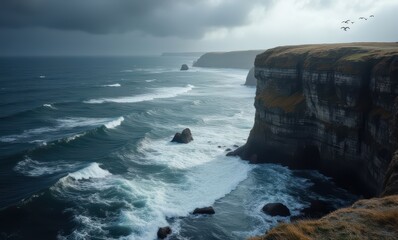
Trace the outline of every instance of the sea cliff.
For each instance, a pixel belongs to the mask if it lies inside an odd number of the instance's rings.
[[[354,186],[367,196],[381,196],[381,198],[357,201],[351,207],[335,211],[318,220],[303,220],[292,223],[282,223],[262,236],[253,238],[251,240],[274,239],[396,239],[398,224],[398,136],[398,43],[352,43],[347,44],[309,45],[280,47],[268,50],[256,57],[254,74],[257,80],[257,90],[254,104],[256,109],[255,122],[246,144],[232,153],[254,163],[270,162],[279,163],[295,168],[313,168],[318,169],[349,187]]]
[[[233,153],[254,163],[269,162],[279,163],[296,168],[316,168],[339,181],[358,187],[364,192],[371,196],[381,193],[386,172],[396,147],[397,135],[390,136],[394,129],[392,125],[394,100],[398,95],[398,43],[354,43],[348,44],[310,45],[276,47],[256,56],[255,63],[255,76],[257,80],[257,87],[254,105],[256,109],[255,122],[246,144]]]

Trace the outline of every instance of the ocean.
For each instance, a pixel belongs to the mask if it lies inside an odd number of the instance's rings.
[[[130,239],[155,240],[158,227],[171,226],[173,232],[169,239],[242,239],[263,233],[280,222],[289,218],[268,216],[261,212],[262,205],[269,202],[283,202],[296,215],[314,199],[325,200],[339,207],[349,204],[357,197],[336,186],[326,177],[315,171],[292,171],[285,167],[271,164],[253,165],[236,157],[225,157],[226,152],[244,144],[253,125],[255,112],[253,105],[256,88],[244,86],[247,70],[191,68],[187,71],[179,71],[181,64],[191,65],[195,58],[190,56],[154,56],[150,57],[28,57],[0,58],[0,239]],[[176,132],[180,132],[190,127],[194,140],[186,145],[169,142]],[[190,214],[196,207],[214,206],[216,213],[211,216]]]

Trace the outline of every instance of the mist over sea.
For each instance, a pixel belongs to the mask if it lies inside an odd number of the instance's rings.
[[[247,70],[193,68],[180,72],[179,67],[184,63],[191,65],[195,58],[188,56],[165,56],[161,57],[80,57],[0,58],[0,239],[155,239],[158,227],[171,226],[173,233],[168,239],[241,239],[263,233],[283,218],[269,217],[260,211],[265,203],[278,201],[288,206],[294,215],[309,204],[310,199],[326,200],[338,207],[349,203],[356,197],[333,185],[328,179],[315,171],[295,171],[273,164],[252,165],[235,157],[225,157],[226,150],[243,145],[253,125],[255,112],[253,104],[256,88],[243,86]],[[173,135],[187,127],[191,129],[194,140],[188,144],[170,143]],[[190,214],[196,207],[213,206],[217,214],[210,216],[195,216]]]

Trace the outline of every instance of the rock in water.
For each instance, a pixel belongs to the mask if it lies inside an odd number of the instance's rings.
[[[181,69],[181,71],[185,71],[189,69],[188,65],[186,64],[182,64],[180,71]]]
[[[167,235],[171,234],[172,231],[170,227],[166,226],[167,227],[162,227],[158,229],[157,236],[159,239],[163,239],[167,237]]]
[[[215,214],[215,212],[213,208],[214,207],[209,206],[211,207],[197,208],[193,211],[193,214]]]
[[[271,216],[290,216],[290,211],[284,204],[280,203],[267,203],[262,209],[263,212]]]
[[[183,130],[182,133],[176,133],[171,142],[184,143],[188,143],[193,140],[193,138],[191,132],[189,128],[187,128]]]

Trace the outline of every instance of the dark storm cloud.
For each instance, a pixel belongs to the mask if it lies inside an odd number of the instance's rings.
[[[74,30],[97,34],[120,33],[132,31],[140,31],[147,34],[158,36],[199,37],[203,35],[207,30],[216,28],[240,26],[248,23],[248,13],[256,6],[269,4],[275,0],[254,0],[249,1],[243,0],[0,0],[0,28],[16,28],[41,27],[62,30]]]

